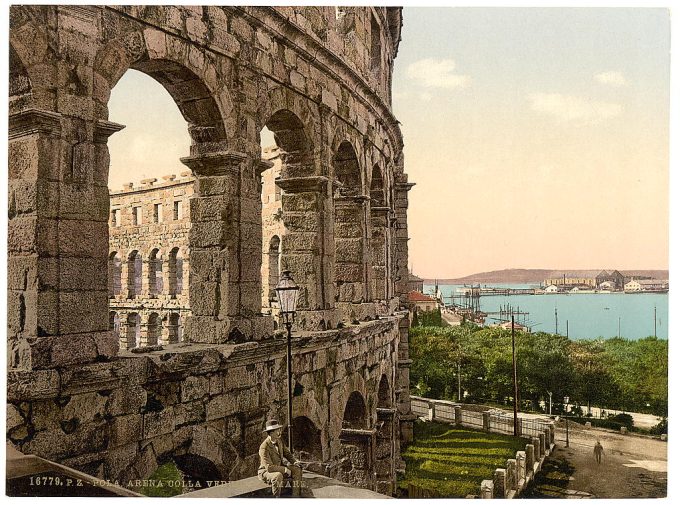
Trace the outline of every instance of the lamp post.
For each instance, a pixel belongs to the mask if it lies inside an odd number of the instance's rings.
[[[294,321],[296,313],[296,307],[299,295],[299,288],[292,279],[290,270],[283,270],[281,278],[275,289],[277,294],[280,310],[280,316],[287,330],[287,385],[288,401],[287,405],[288,409],[288,444],[289,450],[293,451],[292,436],[292,357],[291,341],[292,325]]]
[[[566,433],[566,447],[569,447],[569,429],[568,410],[565,415]],[[569,401],[569,397],[565,395],[564,400],[565,408],[567,408]]]

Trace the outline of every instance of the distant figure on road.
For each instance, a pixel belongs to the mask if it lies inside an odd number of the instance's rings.
[[[599,464],[601,463],[602,455],[604,451],[603,447],[598,439],[594,447],[594,452],[595,458]]]

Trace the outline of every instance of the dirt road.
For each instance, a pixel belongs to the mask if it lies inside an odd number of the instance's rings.
[[[556,429],[556,449],[546,464],[545,469],[532,485],[525,496],[539,498],[642,498],[665,497],[667,492],[667,443],[656,439],[629,434],[623,435],[605,430],[574,427],[570,423],[569,448],[565,447],[566,434],[563,428]],[[605,448],[601,464],[596,463],[593,451],[597,438]]]

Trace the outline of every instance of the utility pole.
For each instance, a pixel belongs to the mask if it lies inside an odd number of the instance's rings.
[[[569,338],[569,322],[567,318],[566,323],[566,337]]]
[[[556,306],[555,308],[555,333],[557,336],[558,332],[558,314]]]
[[[657,335],[657,313],[656,304],[654,307],[654,336],[656,339]]]
[[[618,321],[618,335],[619,339],[621,335],[620,328],[620,322],[621,318],[619,316]]]
[[[517,431],[518,423],[518,397],[517,368],[516,364],[515,341],[515,330],[514,313],[511,317],[511,327],[512,349],[513,378],[514,390],[514,431],[513,429],[514,437],[518,435]]]
[[[549,415],[552,415],[552,392],[548,391],[549,399]]]

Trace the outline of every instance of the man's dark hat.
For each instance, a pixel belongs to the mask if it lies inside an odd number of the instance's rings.
[[[266,426],[264,432],[267,432],[275,430],[279,428],[283,428],[283,426],[279,424],[278,420],[274,419],[273,419],[266,421]]]

